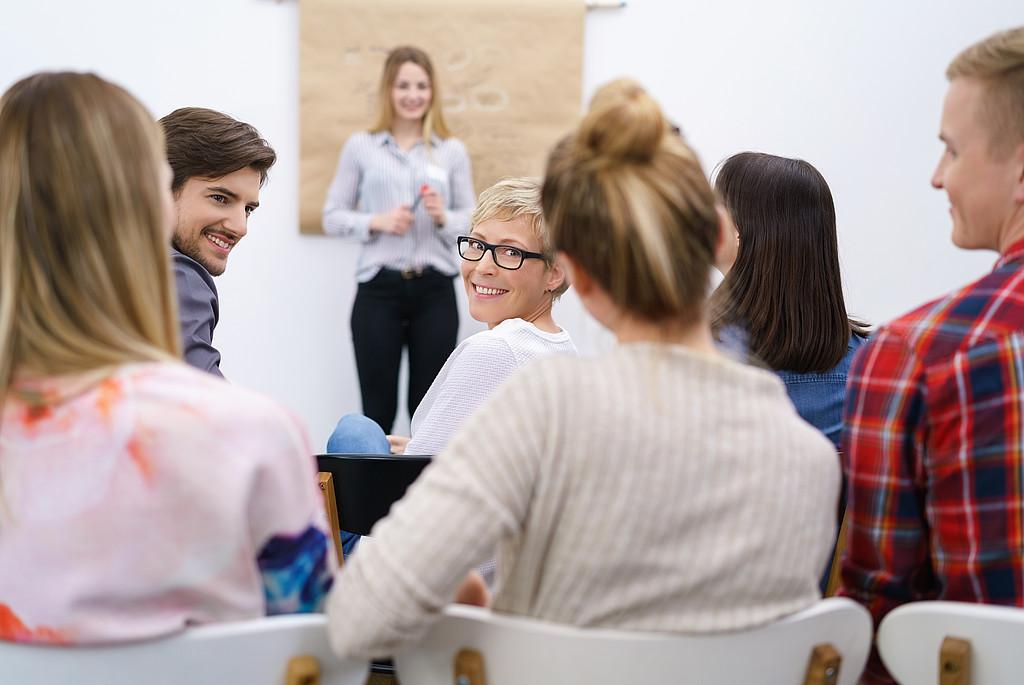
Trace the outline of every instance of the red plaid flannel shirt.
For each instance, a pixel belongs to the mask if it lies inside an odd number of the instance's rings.
[[[847,480],[848,541],[842,565],[842,593],[859,601],[870,610],[876,623],[897,605],[917,600],[936,599],[1021,606],[1024,602],[1024,312],[1024,240],[1007,249],[990,274],[956,292],[921,307],[883,327],[858,353],[849,372],[843,441],[844,467]],[[873,652],[865,681],[889,683],[889,677]]]

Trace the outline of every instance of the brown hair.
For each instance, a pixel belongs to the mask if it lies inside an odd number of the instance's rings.
[[[722,164],[714,185],[732,218],[740,237],[736,262],[711,299],[713,330],[718,334],[726,326],[735,326],[744,332],[750,355],[773,369],[804,373],[830,371],[845,356],[851,334],[866,335],[866,326],[848,317],[842,290],[833,198],[824,177],[809,162],[747,151],[730,157]]]
[[[168,255],[167,194],[161,131],[144,107],[126,91],[92,74],[40,73],[17,82],[0,99],[0,403],[6,394],[15,368],[47,376],[97,370],[129,362],[180,359],[177,313]]]
[[[379,86],[379,108],[378,119],[370,132],[387,131],[391,129],[395,116],[391,93],[401,65],[412,62],[422,68],[430,80],[432,93],[431,102],[423,121],[423,141],[429,145],[432,133],[444,139],[450,137],[451,133],[444,120],[442,109],[440,85],[430,59],[426,52],[419,48],[411,46],[400,46],[391,50],[386,59]]]
[[[985,86],[982,114],[990,131],[990,151],[999,154],[1011,152],[1013,148],[1024,142],[1024,27],[1019,27],[995,34],[966,48],[951,62],[946,72],[947,79],[970,78],[981,80]]]
[[[657,104],[638,83],[624,79],[611,82],[599,91],[578,129],[556,147],[549,158],[542,192],[542,203],[556,249],[562,250],[590,274],[619,308],[647,321],[674,319],[683,324],[693,324],[703,315],[711,267],[720,229],[714,195],[695,154],[678,136],[673,135]]]
[[[276,153],[253,126],[216,111],[203,108],[188,107],[178,109],[160,119],[166,140],[167,160],[173,172],[172,191],[177,194],[189,178],[195,177],[212,179],[221,177],[247,167],[255,169],[260,175],[261,185],[265,182],[268,171],[276,161]]]

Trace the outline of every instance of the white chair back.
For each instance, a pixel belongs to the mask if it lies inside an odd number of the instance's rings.
[[[0,682],[24,685],[183,685],[364,685],[369,669],[369,662],[340,660],[332,654],[329,646],[324,615],[290,615],[191,628],[169,637],[134,643],[98,646],[44,646],[0,642]]]
[[[972,683],[985,685],[1018,684],[1024,681],[1024,609],[956,602],[928,601],[911,603],[897,608],[887,615],[880,624],[876,640],[881,657],[891,674],[903,685],[934,685],[947,682],[965,685]],[[945,657],[940,665],[940,655],[947,637]],[[969,643],[969,653],[965,654],[965,642]]]
[[[486,685],[540,685],[574,683],[605,685],[628,683],[690,684],[755,683],[762,685],[792,685],[804,682],[815,646],[830,644],[841,658],[837,677],[821,668],[822,682],[855,685],[863,669],[871,642],[871,621],[866,609],[845,598],[827,599],[804,611],[759,628],[734,633],[682,635],[579,628],[496,614],[466,605],[446,608],[445,614],[420,644],[395,654],[396,670],[402,685],[467,685],[481,680],[473,678],[474,669],[483,673]],[[453,665],[461,654],[463,680],[453,677]]]

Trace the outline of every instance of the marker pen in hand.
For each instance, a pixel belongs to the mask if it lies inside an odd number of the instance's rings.
[[[423,184],[420,188],[420,194],[416,196],[410,208],[410,212],[414,213],[423,196],[430,188],[428,184]]]

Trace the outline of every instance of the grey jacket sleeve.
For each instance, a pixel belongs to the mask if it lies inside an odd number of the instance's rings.
[[[212,344],[213,333],[219,317],[219,306],[217,290],[212,277],[202,265],[175,250],[172,254],[173,267],[178,295],[179,315],[184,360],[190,365],[201,370],[223,377],[219,367],[221,356],[218,350]]]

